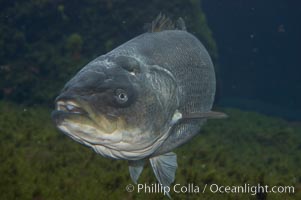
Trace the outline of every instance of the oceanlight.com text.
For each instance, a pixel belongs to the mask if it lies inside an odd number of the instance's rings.
[[[212,193],[234,193],[241,194],[245,193],[248,194],[255,195],[258,193],[292,193],[292,195],[295,191],[295,190],[294,186],[271,186],[258,184],[256,185],[252,185],[248,184],[231,186],[224,186],[216,184],[210,184],[209,187],[209,191]]]

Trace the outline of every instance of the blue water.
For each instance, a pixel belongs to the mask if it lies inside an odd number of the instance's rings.
[[[220,98],[222,102],[224,97],[235,99],[247,99],[249,104],[255,103],[252,105],[244,105],[252,110],[257,110],[258,102],[273,105],[280,116],[277,108],[282,108],[288,112],[283,112],[283,117],[289,118],[288,109],[292,114],[292,119],[298,117],[293,113],[299,113],[298,119],[300,119],[301,104],[301,93],[299,92],[301,88],[301,62],[300,58],[301,46],[301,27],[298,21],[301,17],[301,3],[298,1],[271,0],[263,1],[248,1],[204,0],[203,4],[209,24],[217,41],[219,50],[221,68],[219,74],[221,80],[220,93]],[[234,100],[230,106],[235,106]],[[269,113],[274,113],[271,109]],[[240,102],[237,106],[241,106]]]

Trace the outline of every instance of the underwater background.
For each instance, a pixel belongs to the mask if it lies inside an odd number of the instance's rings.
[[[54,106],[54,99],[67,80],[92,59],[111,50],[121,44],[145,31],[143,25],[151,21],[161,12],[174,19],[181,17],[185,20],[188,31],[196,36],[207,48],[215,65],[217,76],[216,110],[221,110],[230,116],[227,120],[208,121],[198,136],[187,144],[177,149],[179,167],[177,171],[175,183],[181,184],[194,183],[201,186],[207,184],[231,185],[258,184],[273,186],[294,186],[294,193],[223,194],[206,192],[197,194],[190,193],[170,194],[175,199],[301,199],[301,54],[301,2],[282,0],[232,0],[175,0],[171,1],[151,0],[147,1],[131,0],[89,0],[83,1],[51,0],[1,1],[0,24],[0,199],[31,199],[35,200],[58,199],[168,199],[161,194],[129,193],[125,189],[131,182],[126,161],[113,160],[101,157],[88,148],[75,142],[56,130],[50,119],[50,113]],[[147,165],[138,183],[157,183],[150,168]]]

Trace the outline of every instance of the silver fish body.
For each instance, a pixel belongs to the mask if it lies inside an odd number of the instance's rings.
[[[161,30],[148,32],[136,37],[104,55],[97,58],[89,63],[68,82],[56,100],[56,109],[51,115],[58,128],[73,139],[92,148],[98,153],[106,157],[129,160],[129,169],[132,180],[136,183],[146,160],[149,159],[157,179],[163,186],[168,186],[173,182],[177,166],[176,155],[170,151],[185,143],[198,133],[207,118],[224,118],[224,114],[211,111],[214,99],[216,83],[214,68],[208,53],[200,41],[185,30],[182,22],[181,30],[170,30],[171,24],[169,20],[163,16],[159,16],[152,25],[154,30],[158,25]]]
[[[169,111],[173,104],[177,104],[176,108],[181,113],[209,112],[212,107],[214,99],[216,84],[214,68],[208,52],[199,40],[191,34],[186,31],[178,30],[166,30],[161,32],[147,33],[141,35],[131,40],[117,48],[107,54],[109,56],[127,56],[132,57],[144,64],[146,68],[156,69],[163,74],[170,74],[174,82],[172,84],[176,85],[177,91],[174,101],[165,106]],[[194,119],[190,120],[184,120],[174,126],[168,138],[162,146],[158,150],[156,154],[160,154],[168,152],[184,143],[199,132],[206,119]],[[167,83],[163,84],[158,83],[154,80],[150,80],[149,84],[157,85],[158,90],[169,90],[163,87],[173,87]],[[161,82],[165,82],[163,76]]]

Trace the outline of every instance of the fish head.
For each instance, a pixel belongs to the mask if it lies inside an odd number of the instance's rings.
[[[124,56],[120,56],[116,58],[98,58],[87,65],[80,71],[66,84],[61,93],[55,100],[56,107],[52,114],[52,118],[56,126],[62,131],[73,139],[79,142],[97,149],[102,149],[100,153],[107,156],[117,158],[122,158],[127,157],[127,152],[142,151],[146,148],[152,149],[151,145],[162,136],[162,129],[166,129],[170,114],[164,102],[172,102],[166,98],[166,94],[162,95],[154,85],[148,82],[155,74],[151,75],[144,69],[143,64],[136,59]],[[111,154],[119,154],[113,156]]]

